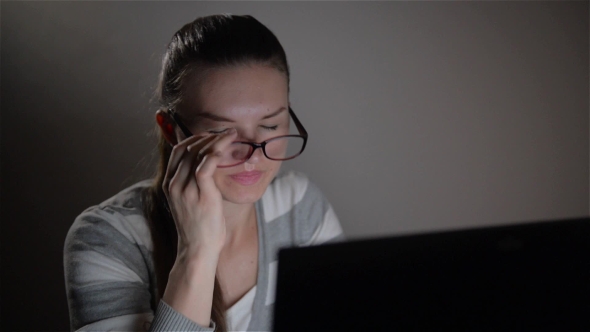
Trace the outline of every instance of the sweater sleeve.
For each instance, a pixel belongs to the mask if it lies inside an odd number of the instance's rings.
[[[202,327],[176,311],[160,300],[155,313],[152,307],[153,295],[150,289],[150,280],[153,279],[151,253],[133,231],[131,223],[123,215],[112,209],[101,207],[94,207],[88,209],[78,216],[67,234],[64,249],[64,264],[65,282],[72,330],[114,330],[125,331],[170,330],[213,331],[213,328]]]

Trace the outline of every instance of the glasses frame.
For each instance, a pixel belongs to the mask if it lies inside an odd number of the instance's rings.
[[[269,159],[269,160],[280,161],[290,160],[295,158],[302,154],[306,146],[308,138],[308,133],[299,120],[290,106],[289,107],[289,113],[294,122],[297,129],[300,135],[282,135],[271,138],[259,143],[253,142],[240,141],[232,142],[232,144],[238,143],[248,145],[252,148],[247,157],[242,161],[233,165],[221,166],[217,166],[220,168],[225,168],[239,165],[248,161],[257,149],[261,148],[265,157]],[[286,137],[301,137],[304,141],[301,149],[298,154],[288,158],[282,158],[280,159],[268,157],[265,147],[270,141]],[[171,108],[167,109],[180,129],[187,138],[194,136],[194,134],[185,126],[177,113]]]

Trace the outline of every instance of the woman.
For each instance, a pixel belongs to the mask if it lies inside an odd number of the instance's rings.
[[[164,57],[158,92],[161,108],[155,114],[160,135],[160,164],[155,178],[137,183],[98,205],[88,208],[76,219],[67,236],[64,252],[65,275],[72,329],[99,330],[192,330],[205,331],[250,330],[255,331],[270,330],[278,249],[285,246],[305,246],[343,239],[342,229],[330,205],[318,189],[300,173],[279,173],[281,162],[298,156],[305,148],[307,133],[289,105],[289,72],[284,50],[272,32],[251,16],[216,15],[200,18],[182,27],[173,37]],[[297,129],[297,133],[290,135],[290,129]]]

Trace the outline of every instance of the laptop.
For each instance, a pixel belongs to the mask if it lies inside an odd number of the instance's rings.
[[[280,249],[273,326],[273,331],[544,331],[590,331],[590,218],[577,218],[510,225],[360,240],[310,247]]]

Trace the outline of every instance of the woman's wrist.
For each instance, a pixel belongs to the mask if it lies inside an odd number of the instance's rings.
[[[179,246],[175,263],[175,266],[178,265],[189,267],[196,265],[201,265],[209,263],[216,267],[221,252],[221,248],[216,248],[216,246],[208,245],[190,245],[188,246]]]
[[[215,251],[203,250],[195,251],[190,255],[183,251],[178,254],[177,259],[170,272],[168,282],[162,299],[171,307],[193,321],[205,327],[210,324],[214,284],[219,254]]]

